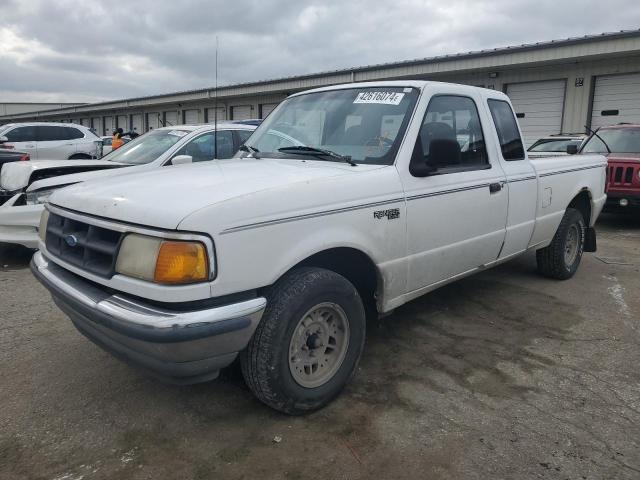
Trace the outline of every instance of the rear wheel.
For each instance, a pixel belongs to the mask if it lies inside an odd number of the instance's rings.
[[[583,215],[577,210],[572,208],[568,208],[565,213],[553,239],[549,246],[539,250],[536,253],[538,272],[547,277],[564,280],[572,277],[578,269],[584,249],[586,226]]]
[[[240,358],[244,379],[257,398],[274,409],[290,414],[300,414],[321,408],[337,396],[354,373],[363,349],[366,325],[364,307],[357,290],[347,279],[332,271],[316,268],[301,268],[291,272],[273,286],[267,296],[268,305],[252,339]]]
[[[93,158],[93,157],[87,154],[74,154],[69,157],[70,160],[77,159],[89,159]]]

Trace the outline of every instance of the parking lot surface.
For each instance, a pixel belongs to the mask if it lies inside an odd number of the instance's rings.
[[[357,374],[343,394],[326,409],[304,417],[288,417],[268,409],[251,397],[236,368],[226,371],[221,379],[204,384],[182,387],[162,384],[117,361],[81,336],[28,271],[29,251],[0,245],[0,479],[80,480],[109,478],[340,479],[490,479],[505,478],[594,479],[640,479],[640,221],[605,214],[599,223],[599,252],[586,255],[575,278],[562,283],[537,277],[533,254],[441,289],[398,309],[393,315],[370,325],[365,352]]]

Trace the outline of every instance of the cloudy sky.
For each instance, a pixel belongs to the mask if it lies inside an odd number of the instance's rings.
[[[267,79],[347,67],[417,58],[640,27],[640,0],[326,0],[322,1],[286,0],[139,0],[115,2],[83,0],[0,0],[0,101],[97,101],[213,86],[215,36],[219,37],[219,84],[226,84]]]

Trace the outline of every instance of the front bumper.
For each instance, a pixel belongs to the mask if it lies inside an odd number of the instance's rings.
[[[142,368],[153,375],[170,382],[183,384],[206,381],[217,377],[220,369],[231,364],[239,352],[246,347],[265,309],[267,299],[259,297],[237,303],[200,310],[180,311],[165,310],[116,294],[111,294],[54,264],[46,259],[41,252],[36,252],[31,263],[31,270],[39,281],[48,289],[59,308],[68,315],[78,330],[99,346],[126,362]]]
[[[634,210],[640,210],[640,192],[632,194],[628,194],[616,192],[608,192],[607,199],[605,206],[605,211],[616,212],[620,212]],[[621,200],[626,200],[626,202],[621,202]]]
[[[0,206],[0,243],[11,243],[20,244],[28,248],[37,249],[39,240],[38,229],[41,215],[44,208],[43,204],[33,205],[26,205],[16,204],[21,198],[23,194],[19,193],[8,200],[4,205]]]

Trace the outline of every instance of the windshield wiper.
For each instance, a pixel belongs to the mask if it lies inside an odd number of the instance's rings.
[[[321,156],[327,156],[347,163],[354,167],[358,164],[352,161],[351,156],[347,155],[342,155],[332,151],[308,146],[292,146],[290,147],[282,147],[277,150],[284,153],[291,152],[296,152],[305,153],[310,155]]]
[[[240,152],[241,151],[247,152],[251,154],[251,156],[246,158],[251,158],[260,159],[260,156],[258,155],[260,152],[257,148],[244,144],[239,147]]]
[[[609,154],[613,153],[612,152],[607,144],[604,139],[602,139],[598,133],[601,127],[600,127],[594,131],[589,126],[585,125],[585,128],[591,132],[592,136],[596,137],[603,143]],[[586,146],[586,141],[585,144]]]

